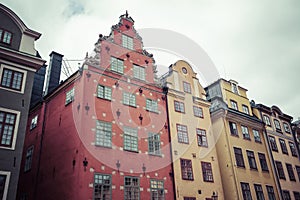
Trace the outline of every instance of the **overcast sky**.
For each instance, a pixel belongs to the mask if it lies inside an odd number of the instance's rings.
[[[92,51],[100,33],[108,35],[112,25],[118,23],[119,16],[128,10],[129,14],[135,21],[135,29],[152,28],[168,29],[182,34],[191,39],[203,48],[214,63],[223,78],[236,80],[242,86],[248,89],[249,100],[254,99],[256,103],[262,103],[268,106],[276,105],[285,113],[293,116],[295,121],[300,115],[300,91],[299,87],[300,57],[300,0],[285,0],[281,1],[267,0],[251,0],[247,1],[227,0],[188,0],[184,1],[180,0],[166,1],[159,0],[139,1],[67,0],[53,0],[49,1],[37,0],[2,0],[2,3],[14,11],[24,22],[30,28],[42,33],[42,37],[36,42],[36,48],[45,60],[49,60],[49,53],[53,50],[65,55],[64,59],[75,60],[85,58],[85,53]],[[175,62],[176,58],[154,51],[154,57],[159,65],[168,65]],[[74,69],[78,67],[77,61],[70,63]]]

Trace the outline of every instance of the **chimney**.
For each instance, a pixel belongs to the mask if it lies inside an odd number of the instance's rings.
[[[46,71],[46,65],[43,65],[34,75],[34,79],[31,98],[30,104],[30,108],[31,108],[36,105],[36,104],[42,100],[44,84],[45,77]]]
[[[45,95],[52,92],[59,84],[60,78],[62,61],[63,55],[60,54],[56,52],[52,51],[49,56],[50,56],[50,61],[47,74],[46,86],[45,91]]]

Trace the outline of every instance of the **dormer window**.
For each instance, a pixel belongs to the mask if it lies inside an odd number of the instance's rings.
[[[122,34],[122,46],[131,50],[133,50],[133,38],[126,35]]]
[[[11,44],[12,38],[12,33],[8,31],[1,29],[0,30],[0,42],[8,44]]]
[[[238,87],[238,83],[236,81],[230,80],[231,85],[231,89],[233,93],[238,94],[239,94]]]

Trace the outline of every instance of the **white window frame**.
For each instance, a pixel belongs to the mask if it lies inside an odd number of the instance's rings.
[[[128,36],[129,35],[122,34],[122,46],[128,49],[133,50],[134,50],[134,41],[132,37]]]
[[[65,105],[67,105],[74,101],[75,97],[74,99],[75,95],[75,89],[73,86],[73,88],[67,91],[66,94]]]
[[[19,111],[8,109],[0,107],[0,110],[4,112],[16,114],[16,118],[14,130],[12,141],[12,143],[11,147],[8,147],[0,146],[0,149],[5,149],[14,150],[15,148],[16,142],[18,131],[20,119],[20,115],[22,113]]]
[[[134,78],[138,78],[137,79],[145,81],[145,76],[146,76],[145,72],[145,68],[134,64],[133,67],[133,74]]]
[[[1,85],[0,83],[0,88],[6,90],[13,92],[24,94],[26,82],[27,75],[27,71],[19,69],[15,67],[10,66],[3,64],[1,64],[0,71],[0,82],[1,84],[4,69],[7,69],[15,71],[22,73],[23,73],[23,77],[21,85],[21,89],[20,90],[16,90],[8,88],[1,86]]]
[[[3,196],[2,200],[6,200],[7,198],[8,189],[9,185],[11,172],[7,171],[0,171],[0,175],[5,175],[6,177],[5,185],[4,190]]]
[[[38,115],[36,115],[32,118],[30,126],[30,130],[35,129],[33,128],[37,127]]]

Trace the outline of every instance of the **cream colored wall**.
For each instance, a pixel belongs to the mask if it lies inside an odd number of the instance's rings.
[[[268,158],[268,152],[265,140],[263,134],[263,126],[259,123],[249,120],[238,115],[227,115],[226,111],[220,112],[222,111],[218,111],[213,113],[212,120],[213,121],[214,133],[221,132],[221,133],[217,142],[217,149],[222,177],[222,181],[225,199],[243,199],[241,187],[240,183],[242,182],[249,183],[251,192],[252,198],[256,200],[256,193],[254,188],[254,184],[261,184],[262,186],[265,198],[267,199],[266,185],[270,185],[274,187],[276,198],[279,198],[271,165],[271,161]],[[230,100],[231,99],[237,102],[239,111],[243,113],[242,106],[243,104],[248,106],[249,114],[252,115],[251,107],[248,99],[246,95],[246,90],[239,87],[239,94],[236,94],[231,91],[231,86],[230,82],[221,79],[220,82],[224,99],[228,106],[231,107]],[[236,165],[236,161],[233,147],[238,147],[242,149],[245,166],[245,168],[237,167]],[[254,170],[250,169],[246,149],[254,152],[257,168],[259,170]],[[258,153],[264,153],[267,161],[269,172],[263,172],[261,169]],[[237,125],[239,137],[232,136],[230,130],[229,121],[235,122]],[[244,139],[242,134],[241,125],[247,125],[251,140]],[[254,141],[254,137],[252,131],[253,128],[259,131],[262,143],[258,143]]]
[[[195,197],[200,200],[211,197],[212,193],[217,191],[218,193],[219,199],[224,199],[218,160],[216,150],[214,144],[214,136],[212,130],[209,109],[210,104],[204,99],[205,95],[205,92],[192,69],[186,62],[180,61],[173,65],[173,74],[167,78],[168,86],[170,87],[168,97],[168,103],[170,128],[172,147],[172,154],[174,161],[175,191],[177,199],[183,199],[183,197]],[[180,158],[192,160],[194,181],[182,180],[180,162]],[[210,162],[212,166],[214,182],[204,182],[202,175],[201,161]],[[176,124],[186,125],[188,129],[189,144],[178,143]],[[196,128],[206,129],[208,144],[208,148],[198,146],[196,132]],[[185,113],[183,114],[175,111],[174,106],[174,100],[184,102],[185,106]],[[193,105],[200,107],[203,109],[204,118],[195,117],[193,113]],[[187,82],[191,84],[192,94],[184,93],[183,90],[183,81]],[[188,71],[187,75],[183,74],[181,69],[184,65]],[[195,96],[202,98],[196,102],[192,102]],[[181,91],[175,91],[171,89],[178,89]],[[201,190],[201,194],[198,194],[198,190]],[[195,88],[199,90],[195,92]],[[193,156],[195,154],[195,159]]]
[[[222,92],[224,99],[224,100],[231,109],[232,107],[230,101],[231,100],[237,101],[238,109],[241,112],[243,112],[242,105],[246,105],[248,107],[249,113],[251,116],[252,114],[250,103],[246,93],[247,92],[244,88],[240,87],[238,87],[239,95],[236,94],[232,92],[231,85],[231,83],[227,81],[223,80],[221,80],[221,84]]]
[[[27,35],[23,34],[21,40],[19,51],[29,54],[30,54],[35,56],[36,54],[35,46],[34,45],[35,39]]]

